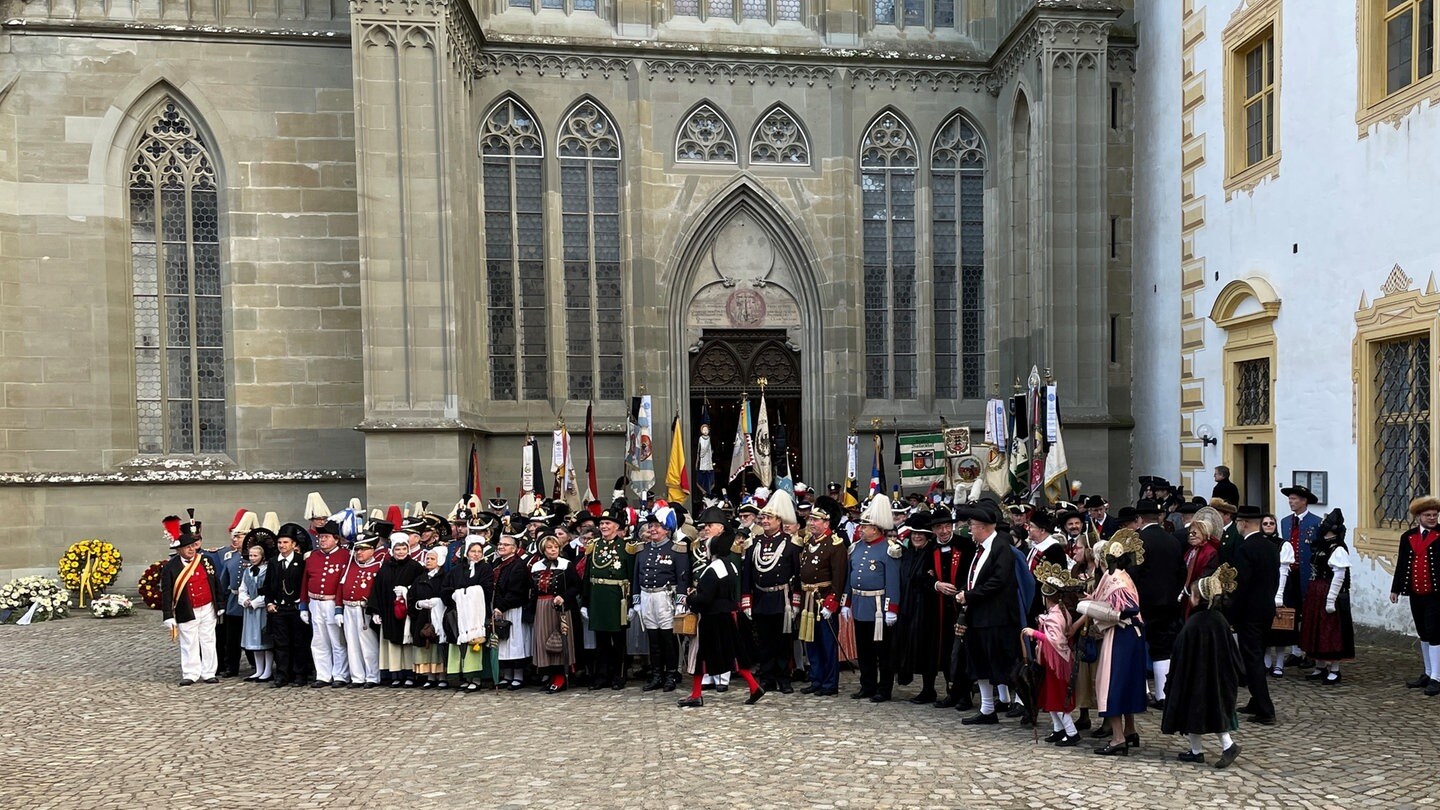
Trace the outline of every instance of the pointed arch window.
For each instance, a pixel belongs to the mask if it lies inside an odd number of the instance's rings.
[[[736,139],[733,129],[723,115],[709,104],[701,104],[683,120],[677,133],[676,150],[676,160],[680,162],[708,162],[734,164],[738,162]]]
[[[749,159],[752,164],[775,164],[797,166],[810,166],[810,148],[805,130],[794,116],[782,106],[776,105],[761,116],[751,137],[749,152]]]
[[[171,98],[163,99],[148,118],[129,162],[128,183],[134,328],[138,451],[143,454],[179,454],[224,453],[227,439],[225,354],[226,334],[223,319],[218,189],[214,162],[204,140],[189,115]]]
[[[931,155],[933,287],[934,291],[935,379],[936,398],[983,398],[985,353],[984,270],[985,217],[984,212],[985,148],[977,127],[958,111],[939,129]]]
[[[887,110],[878,115],[866,129],[860,151],[862,206],[862,238],[865,315],[866,397],[874,399],[916,399],[916,258],[915,213],[917,150],[912,130],[898,114]]]
[[[495,104],[484,119],[480,138],[486,246],[485,253],[491,375],[491,397],[496,400],[544,399],[548,397],[548,372],[543,200],[543,139],[536,117],[516,98],[506,98]]]
[[[621,277],[620,232],[621,143],[613,119],[592,100],[583,100],[564,116],[558,139],[563,226],[564,294],[568,398],[575,400],[619,400],[624,397],[623,348],[624,320]]]

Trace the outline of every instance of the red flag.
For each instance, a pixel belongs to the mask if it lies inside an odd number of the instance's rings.
[[[586,422],[587,488],[584,498],[588,508],[597,518],[602,511],[601,505],[598,501],[598,487],[595,466],[594,439],[593,403],[587,405]]]

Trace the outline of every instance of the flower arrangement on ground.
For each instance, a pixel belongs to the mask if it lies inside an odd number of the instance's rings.
[[[166,561],[162,560],[153,563],[143,572],[138,581],[138,593],[148,609],[159,609],[161,605],[161,590],[160,575]]]
[[[121,554],[113,544],[101,539],[84,539],[71,545],[59,559],[58,572],[61,582],[69,589],[77,593],[80,607],[85,607],[87,598],[92,598],[115,582],[122,564]]]
[[[90,613],[97,618],[113,618],[132,615],[134,611],[133,602],[128,598],[119,594],[103,594],[93,600],[90,604]]]
[[[65,617],[72,602],[69,593],[58,580],[37,576],[30,576],[13,580],[0,587],[0,614],[3,620],[23,624]]]

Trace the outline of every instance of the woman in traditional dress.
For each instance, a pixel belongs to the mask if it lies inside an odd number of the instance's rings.
[[[1037,697],[1037,709],[1049,713],[1053,731],[1044,741],[1062,747],[1072,747],[1078,744],[1080,737],[1071,714],[1076,704],[1071,686],[1074,669],[1074,661],[1069,640],[1071,616],[1064,603],[1066,597],[1084,586],[1063,568],[1047,560],[1037,565],[1033,573],[1044,601],[1044,609],[1038,617],[1036,628],[1025,628],[1020,632],[1035,643],[1036,658],[1044,667],[1043,681]]]
[[[738,672],[751,689],[746,705],[757,703],[766,693],[740,658],[740,649],[735,614],[737,607],[734,585],[739,575],[738,566],[726,557],[736,539],[727,525],[725,531],[711,538],[709,548],[711,561],[685,598],[689,608],[698,615],[699,658],[701,663],[693,677],[691,695],[676,702],[681,707],[703,707],[702,689],[703,673]]]
[[[1306,655],[1315,661],[1315,669],[1306,676],[1307,680],[1320,680],[1327,685],[1338,685],[1341,679],[1340,662],[1353,659],[1355,654],[1353,621],[1350,607],[1348,574],[1351,562],[1348,548],[1345,543],[1346,529],[1342,512],[1337,508],[1326,515],[1315,534],[1311,550],[1311,564],[1313,576],[1304,599],[1304,615],[1302,619],[1300,644]]]
[[[454,624],[454,637],[447,646],[446,675],[461,691],[478,692],[485,674],[485,663],[488,656],[486,628],[493,585],[493,571],[484,558],[485,544],[480,537],[467,537],[464,561],[452,564],[445,581],[445,601],[453,612]]]
[[[1215,768],[1227,768],[1239,754],[1240,747],[1231,740],[1230,732],[1239,727],[1236,712],[1237,691],[1244,669],[1237,645],[1223,611],[1224,595],[1234,591],[1238,572],[1228,564],[1222,564],[1212,576],[1198,579],[1187,595],[1192,610],[1174,643],[1170,676],[1167,683],[1161,729],[1164,734],[1188,734],[1189,748],[1176,756],[1182,762],[1205,763],[1202,734],[1218,734],[1222,752]]]
[[[499,686],[514,691],[522,688],[525,665],[532,652],[530,626],[525,616],[530,604],[530,575],[518,552],[518,543],[523,537],[512,535],[502,535],[498,543],[499,559],[493,567],[494,588],[491,614],[494,623],[508,622],[508,630],[496,631],[499,638],[498,656],[500,671]]]
[[[448,549],[443,545],[436,545],[423,552],[424,574],[416,579],[409,592],[411,634],[414,641],[414,667],[416,679],[421,688],[448,688],[446,677],[447,643],[450,639],[445,630],[445,579],[443,565]]]
[[[380,628],[380,660],[381,682],[393,687],[414,687],[413,639],[410,629],[408,592],[415,581],[424,574],[424,569],[410,557],[409,534],[395,531],[390,537],[390,552],[382,564],[371,592],[368,609],[372,622]]]
[[[1210,575],[1217,569],[1220,562],[1221,536],[1221,519],[1218,512],[1209,506],[1200,508],[1188,529],[1188,542],[1185,555],[1186,573],[1185,586],[1181,594],[1183,615],[1188,618],[1193,604],[1187,597],[1196,582]]]
[[[1275,608],[1290,608],[1292,619],[1287,627],[1272,627],[1264,634],[1265,656],[1266,665],[1271,667],[1271,677],[1280,678],[1284,676],[1284,663],[1292,645],[1298,645],[1300,637],[1299,628],[1301,613],[1302,595],[1295,547],[1279,534],[1278,524],[1274,515],[1267,513],[1261,519],[1261,534],[1279,549],[1280,563],[1280,586],[1275,597]]]
[[[273,644],[268,629],[265,605],[264,588],[268,572],[268,564],[265,549],[261,544],[250,545],[247,551],[249,564],[243,568],[238,595],[238,601],[243,610],[242,619],[241,648],[253,652],[255,672],[244,680],[264,683],[271,680],[274,657]]]
[[[1103,633],[1100,654],[1096,669],[1097,703],[1100,716],[1109,719],[1111,738],[1109,743],[1095,750],[1097,754],[1127,756],[1129,747],[1138,747],[1140,741],[1133,715],[1147,711],[1146,644],[1138,596],[1128,570],[1144,561],[1144,548],[1138,534],[1132,529],[1121,529],[1104,544],[1104,558],[1108,570],[1102,577],[1092,600],[1079,603],[1079,610],[1098,624]]]
[[[1084,732],[1092,727],[1090,711],[1097,708],[1095,688],[1096,668],[1102,634],[1097,625],[1076,612],[1069,629],[1073,655],[1076,662],[1076,674],[1074,686],[1075,706],[1081,711],[1075,727]],[[1103,572],[1096,560],[1095,549],[1084,538],[1071,545],[1068,552],[1071,560],[1070,574],[1077,582],[1077,596],[1082,599],[1091,599]],[[1093,736],[1099,738],[1110,736],[1103,720]]]
[[[580,580],[571,561],[561,556],[562,542],[555,534],[541,537],[539,544],[540,558],[531,565],[530,578],[533,597],[532,611],[533,663],[542,676],[549,676],[545,691],[552,694],[565,690],[569,673],[576,661],[576,631],[579,625],[572,613],[578,605]]]

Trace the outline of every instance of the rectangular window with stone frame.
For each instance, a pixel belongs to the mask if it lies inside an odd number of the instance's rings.
[[[1440,21],[1436,14],[1437,0],[1357,0],[1359,29],[1358,52],[1360,99],[1357,119],[1362,135],[1375,123],[1405,113],[1425,100],[1433,106],[1440,99],[1440,73],[1436,69],[1436,45],[1440,35]]]
[[[1374,526],[1402,530],[1409,525],[1408,505],[1413,497],[1431,492],[1431,391],[1433,360],[1430,334],[1424,333],[1370,343],[1372,373],[1371,387],[1373,424],[1370,428],[1374,445],[1373,468],[1370,472]]]
[[[954,30],[957,24],[955,0],[872,0],[871,11],[873,24],[877,26],[894,26],[902,30],[911,29],[935,31]]]
[[[738,24],[747,20],[760,20],[775,24],[783,22],[800,22],[802,12],[801,0],[732,0],[672,0],[671,8],[674,17],[696,17],[703,21],[714,20],[727,20]]]

